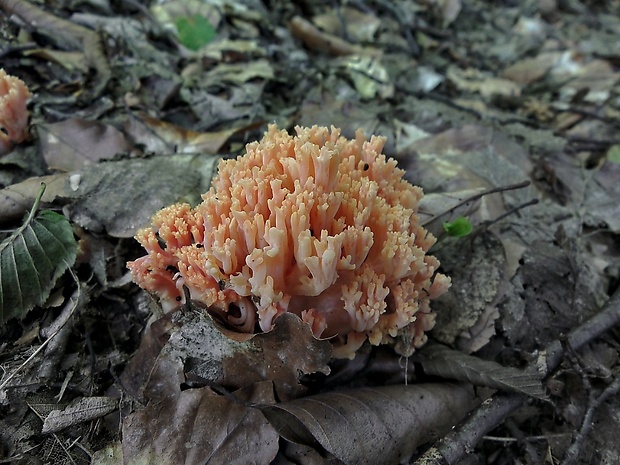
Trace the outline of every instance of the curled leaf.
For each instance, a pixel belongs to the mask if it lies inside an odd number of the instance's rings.
[[[472,390],[459,385],[443,384],[427,384],[410,386],[400,385],[356,389],[320,394],[263,407],[262,411],[281,436],[290,441],[324,449],[346,464],[398,464],[409,458],[417,447],[444,434],[470,410],[477,402]]]
[[[503,366],[495,362],[481,359],[449,348],[439,344],[433,344],[426,347],[418,353],[422,367],[427,374],[435,375],[459,381],[470,382],[475,385],[488,387],[508,392],[520,393],[543,400],[547,399],[542,386],[542,381],[539,375],[535,373],[522,371],[516,368]]]

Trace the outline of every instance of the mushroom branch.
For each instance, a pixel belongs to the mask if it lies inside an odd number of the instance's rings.
[[[404,171],[382,153],[385,138],[372,136],[368,141],[359,129],[354,140],[341,137],[339,129],[314,126],[310,128],[297,127],[293,136],[271,124],[261,141],[247,144],[245,156],[219,162],[219,172],[201,204],[193,208],[186,204],[175,204],[156,213],[152,219],[152,226],[139,231],[136,237],[148,254],[128,264],[136,283],[159,298],[165,310],[171,309],[189,298],[200,302],[242,332],[269,331],[277,317],[285,312],[295,313],[310,325],[315,336],[333,340],[335,357],[353,357],[357,349],[367,340],[373,345],[392,344],[399,354],[409,355],[426,341],[426,333],[435,324],[429,301],[446,292],[450,285],[449,278],[436,272],[440,262],[427,252],[436,239],[419,224],[417,210],[423,191],[403,179]]]
[[[7,74],[4,70],[0,68],[0,155],[8,154],[12,150],[13,144],[21,143],[28,138],[28,121],[27,100],[31,95],[25,83],[18,78]]]

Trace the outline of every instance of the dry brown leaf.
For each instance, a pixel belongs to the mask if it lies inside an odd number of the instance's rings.
[[[54,433],[73,425],[105,416],[118,408],[118,400],[108,397],[84,397],[73,402],[62,410],[53,410],[45,419],[42,430],[43,434],[50,433]]]
[[[28,50],[24,51],[24,56],[33,56],[40,59],[53,62],[59,64],[69,71],[79,71],[83,73],[88,73],[88,66],[84,54],[80,52],[72,52],[56,50],[44,48],[40,48],[38,49]]]
[[[289,24],[289,28],[294,37],[302,41],[309,48],[315,51],[325,53],[329,55],[336,56],[355,54],[368,54],[377,55],[381,51],[374,49],[366,48],[350,43],[339,37],[320,30],[311,23],[300,16],[294,16]]]
[[[342,21],[346,24],[347,30],[347,36],[358,42],[372,42],[376,34],[382,23],[380,18],[372,14],[363,12],[353,7],[345,6],[340,8],[339,12],[331,9],[322,14],[312,17],[312,23],[326,32],[331,34],[338,35],[342,30]]]
[[[146,341],[134,357],[135,362],[131,362],[123,376],[129,379],[132,387],[131,394],[154,398],[160,398],[174,391],[184,376],[195,383],[219,384],[229,389],[236,389],[264,380],[272,381],[279,399],[290,399],[300,395],[306,390],[299,382],[300,375],[320,372],[329,374],[327,363],[331,357],[331,345],[328,341],[315,339],[308,326],[297,315],[286,313],[277,318],[273,331],[254,335],[229,331],[216,325],[204,308],[196,307],[196,311],[179,311],[166,315],[154,329],[155,333],[145,335]],[[169,336],[166,344],[158,352],[159,342]]]
[[[141,465],[145,464],[170,465],[238,464],[243,465],[251,463],[268,464],[276,456],[278,449],[278,435],[258,409],[249,407],[247,403],[270,404],[274,402],[272,383],[265,381],[239,390],[233,393],[236,398],[220,396],[209,388],[191,389],[185,390],[160,402],[155,402],[127,417],[123,423],[123,465]]]
[[[514,82],[509,80],[495,77],[481,72],[472,68],[462,70],[452,65],[447,72],[447,77],[461,90],[468,92],[480,93],[482,97],[489,98],[496,96],[518,97],[521,93],[521,86]]]
[[[233,134],[246,128],[233,128],[222,131],[203,133],[186,129],[181,127],[152,117],[144,113],[139,113],[129,118],[125,126],[125,131],[131,136],[135,143],[141,144],[148,152],[161,154],[166,153],[197,153],[216,154]]]
[[[397,464],[409,459],[415,449],[426,442],[436,439],[449,430],[478,402],[472,390],[462,386],[445,383],[407,386],[403,385],[356,389],[319,394],[262,408],[271,423],[282,436],[291,441],[323,448],[347,464],[358,465]]]
[[[513,367],[503,366],[496,362],[478,358],[436,343],[427,345],[418,352],[416,357],[426,374],[454,380],[461,382],[469,382],[475,385],[501,390],[505,392],[513,392],[520,393],[543,400],[548,399],[543,389],[541,375],[531,371],[523,371]]]
[[[66,173],[56,174],[29,178],[19,183],[12,185],[0,190],[0,222],[7,222],[19,219],[31,208],[41,188],[42,183],[46,183],[46,189],[41,199],[42,203],[50,203],[67,194],[68,175]]]
[[[123,133],[111,125],[93,121],[72,118],[61,122],[49,124],[42,124],[37,126],[42,155],[51,169],[66,171],[76,170],[94,162],[111,158],[115,155],[128,152],[131,147]]]

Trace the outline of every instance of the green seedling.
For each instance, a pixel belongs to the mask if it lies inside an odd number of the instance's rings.
[[[176,19],[175,24],[177,30],[180,43],[187,48],[191,50],[196,51],[211,42],[216,35],[216,30],[204,16],[198,15],[190,17],[180,17]]]
[[[463,237],[468,235],[473,231],[473,226],[469,219],[465,217],[460,217],[451,222],[444,222],[443,227],[449,236],[456,237]]]

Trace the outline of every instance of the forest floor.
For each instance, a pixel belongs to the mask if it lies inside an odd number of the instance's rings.
[[[139,2],[98,0],[37,2],[0,0],[0,68],[24,81],[30,90],[28,135],[0,159],[0,219],[4,233],[0,255],[0,463],[35,464],[321,463],[620,464],[620,331],[620,46],[620,1],[536,0],[511,1],[409,0],[211,0]],[[409,181],[423,188],[428,202],[420,206],[420,219],[439,239],[430,252],[442,261],[440,271],[452,278],[452,289],[431,304],[438,317],[427,346],[405,359],[386,347],[363,347],[354,360],[330,360],[331,343],[314,339],[298,318],[281,318],[272,331],[248,338],[217,327],[205,313],[183,307],[165,316],[155,300],[133,283],[125,263],[145,254],[133,237],[157,210],[181,200],[195,205],[208,189],[219,159],[243,154],[246,143],[260,139],[270,122],[290,131],[296,126],[336,126],[349,139],[359,130],[388,138],[383,153],[396,159]],[[465,216],[474,229],[470,234],[447,234],[444,227]],[[66,246],[62,252],[49,247],[48,231]],[[24,219],[39,197],[44,182],[38,215]],[[42,243],[41,255],[32,253],[33,242]]]

